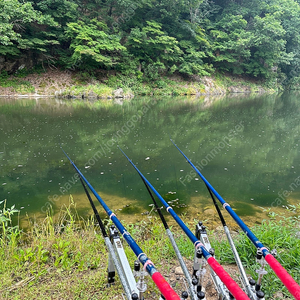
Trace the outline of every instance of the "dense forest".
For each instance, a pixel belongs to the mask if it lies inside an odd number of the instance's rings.
[[[142,81],[156,80],[159,76],[177,73],[184,76],[199,75],[210,75],[216,71],[246,76],[283,84],[294,84],[300,82],[300,0],[294,0],[138,0],[23,0],[0,0],[0,62],[17,60],[24,57],[35,65],[41,65],[93,72],[97,70],[111,70],[127,76],[133,76]]]

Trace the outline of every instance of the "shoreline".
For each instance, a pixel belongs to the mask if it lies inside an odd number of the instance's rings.
[[[179,76],[163,77],[156,81],[146,83],[142,82],[137,79],[119,75],[104,76],[100,78],[88,78],[83,81],[80,77],[80,73],[60,71],[61,70],[48,70],[43,73],[28,74],[22,78],[11,76],[0,82],[0,97],[17,98],[48,98],[53,97],[61,99],[130,99],[136,96],[191,96],[195,97],[208,96],[225,96],[231,94],[256,94],[273,93],[278,92],[279,88],[266,86],[260,82],[236,76],[216,74],[210,77],[206,76],[186,79]]]

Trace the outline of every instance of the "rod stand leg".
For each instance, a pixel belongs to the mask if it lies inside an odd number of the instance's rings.
[[[109,256],[108,260],[107,277],[107,282],[108,280],[107,285],[108,287],[112,285],[113,283],[114,285],[115,279],[115,269],[113,259],[110,253]]]
[[[261,285],[263,276],[268,273],[265,269],[265,267],[267,264],[267,263],[264,258],[263,255],[262,251],[259,248],[257,251],[256,258],[256,262],[260,264],[260,268],[257,270],[256,271],[258,274],[258,279],[255,286],[256,296],[257,294],[258,299],[261,299],[263,293],[261,290]]]

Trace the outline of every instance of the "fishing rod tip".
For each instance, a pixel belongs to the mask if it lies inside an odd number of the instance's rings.
[[[175,143],[170,135],[170,140],[175,146]]]

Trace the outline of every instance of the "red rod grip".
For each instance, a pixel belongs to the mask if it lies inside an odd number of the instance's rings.
[[[211,257],[207,259],[207,261],[211,267],[221,280],[226,286],[236,300],[250,300],[248,296],[246,294],[230,276],[216,260],[212,257]]]
[[[291,276],[282,266],[271,254],[266,254],[265,259],[278,277],[287,288],[291,294],[296,298],[294,299],[300,300],[300,287],[296,282]]]
[[[166,299],[167,300],[180,300],[180,298],[176,293],[171,287],[169,284],[159,272],[155,272],[152,276],[152,278],[154,282]]]

